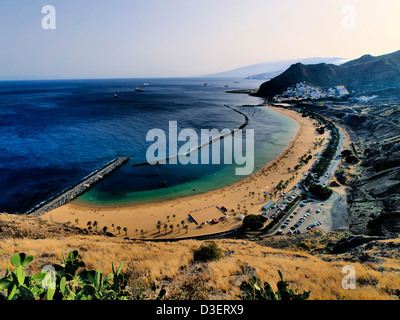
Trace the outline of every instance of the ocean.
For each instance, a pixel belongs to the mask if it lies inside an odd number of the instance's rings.
[[[298,128],[295,121],[267,108],[249,108],[244,105],[257,105],[264,100],[244,94],[225,93],[226,90],[256,88],[262,83],[258,80],[220,79],[173,78],[169,79],[139,79],[20,81],[0,82],[0,212],[22,213],[78,181],[117,157],[126,156],[132,160],[109,176],[74,201],[78,203],[105,206],[127,205],[165,200],[213,190],[232,184],[244,178],[235,174],[236,164],[173,164],[135,167],[134,165],[146,161],[146,151],[153,142],[145,141],[148,131],[156,128],[168,131],[170,121],[176,121],[179,129],[191,128],[198,132],[202,129],[236,129],[244,123],[244,113],[248,118],[248,124],[245,129],[255,129],[255,172],[281,154],[295,136]],[[234,112],[225,104],[241,112]],[[138,86],[143,92],[135,91]]]

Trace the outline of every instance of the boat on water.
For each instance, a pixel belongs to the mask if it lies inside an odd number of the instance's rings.
[[[204,86],[208,86],[209,84],[210,83],[205,83]]]
[[[138,92],[142,92],[143,90],[144,89],[136,88],[135,91]]]
[[[118,95],[116,94],[114,94],[114,98],[118,98]]]
[[[145,83],[142,85],[147,86],[149,85],[149,83]]]

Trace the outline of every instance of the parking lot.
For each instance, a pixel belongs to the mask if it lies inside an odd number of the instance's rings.
[[[327,232],[331,230],[331,225],[330,208],[333,203],[326,203],[313,199],[309,199],[303,202],[293,211],[289,217],[280,223],[280,227],[275,234],[300,233],[304,233],[314,228],[317,228]]]

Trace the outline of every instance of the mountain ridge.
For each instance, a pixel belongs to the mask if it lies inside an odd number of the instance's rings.
[[[263,80],[266,79],[270,79],[280,74],[285,70],[291,65],[298,62],[301,62],[305,64],[315,64],[325,62],[325,63],[338,64],[342,63],[348,60],[343,58],[337,57],[311,57],[313,58],[298,59],[278,60],[272,61],[249,65],[222,72],[216,73],[207,76],[210,77],[235,78],[259,79]]]
[[[303,81],[316,86],[325,87],[344,85],[349,89],[356,91],[362,91],[368,89],[380,89],[394,87],[400,87],[400,50],[392,53],[379,56],[364,55],[357,59],[349,61],[341,65],[337,65],[324,63],[307,65],[299,62],[291,65],[288,69],[278,76],[262,84],[259,89],[254,95],[265,98],[272,99],[275,95],[280,94],[289,87]]]

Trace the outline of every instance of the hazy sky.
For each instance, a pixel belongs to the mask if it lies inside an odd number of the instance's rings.
[[[274,60],[313,57],[333,57],[356,58],[366,53],[378,55],[400,50],[400,0],[148,0],[0,0],[0,79],[98,78],[192,76],[214,73],[252,64]],[[46,5],[52,5],[56,10],[56,30],[42,29],[42,7]]]

